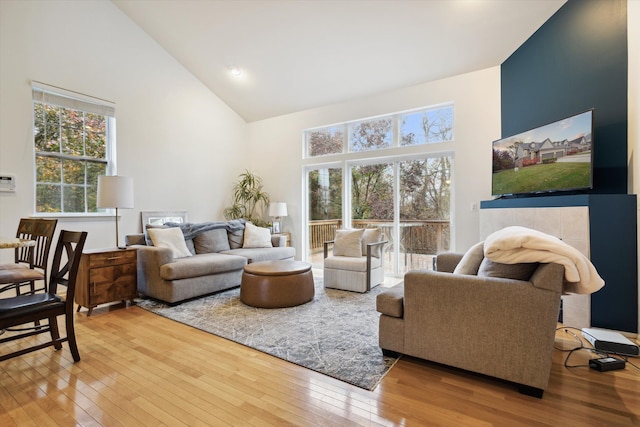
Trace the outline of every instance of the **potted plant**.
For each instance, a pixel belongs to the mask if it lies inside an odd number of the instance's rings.
[[[262,214],[266,206],[268,206],[270,199],[269,195],[263,189],[262,179],[258,176],[247,170],[239,176],[240,180],[233,185],[233,204],[224,210],[224,215],[226,219],[238,219],[243,218],[257,226],[262,227],[269,227],[271,224],[262,220]]]

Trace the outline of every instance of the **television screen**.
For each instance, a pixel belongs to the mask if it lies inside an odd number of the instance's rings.
[[[593,109],[513,136],[493,141],[492,186],[492,196],[500,196],[592,189],[592,179]]]

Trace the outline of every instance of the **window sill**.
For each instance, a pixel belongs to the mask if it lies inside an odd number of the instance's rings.
[[[106,213],[36,213],[29,216],[32,218],[48,218],[57,219],[62,222],[67,221],[94,221],[113,220],[114,213],[110,213],[104,212]],[[118,217],[122,217],[119,214]]]

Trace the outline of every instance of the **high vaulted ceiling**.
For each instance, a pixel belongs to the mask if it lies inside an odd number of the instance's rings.
[[[499,65],[507,58],[564,4],[566,0],[136,0],[111,0],[127,15],[212,91],[248,122],[308,109]],[[238,77],[232,76],[227,68],[232,65],[240,67],[243,73]]]

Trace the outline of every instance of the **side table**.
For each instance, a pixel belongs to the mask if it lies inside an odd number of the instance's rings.
[[[88,307],[87,317],[91,315],[93,308],[100,304],[118,301],[124,301],[129,300],[132,305],[137,294],[137,250],[133,248],[122,249],[110,248],[108,249],[97,249],[83,251],[80,263],[76,286],[75,301],[78,305],[77,312],[83,307]]]

